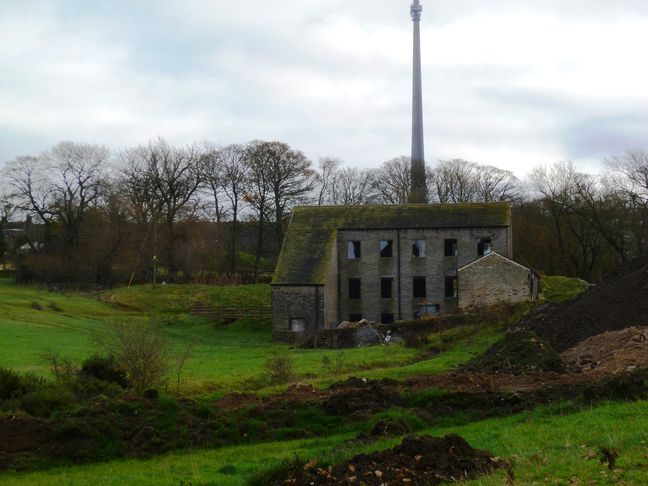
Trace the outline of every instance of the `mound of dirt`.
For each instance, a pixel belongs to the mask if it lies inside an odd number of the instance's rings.
[[[609,331],[615,331],[633,326],[648,326],[648,258],[644,258],[624,266],[616,273],[597,286],[571,301],[544,305],[518,323],[522,328],[534,331],[541,338],[549,342],[558,352],[562,352],[590,337]]]
[[[474,449],[462,438],[456,435],[450,435],[441,438],[426,436],[404,438],[401,444],[391,449],[367,455],[362,453],[345,463],[326,468],[318,468],[315,461],[305,464],[294,464],[289,473],[289,477],[272,483],[276,485],[295,484],[330,485],[364,484],[369,486],[405,484],[419,486],[440,484],[444,482],[450,482],[473,479],[492,472],[500,468],[507,468],[511,474],[510,467],[507,462],[493,457],[490,452]]]
[[[330,415],[341,415],[346,416],[354,414],[369,414],[396,406],[402,405],[404,402],[396,386],[388,382],[358,380],[356,387],[347,390],[343,389],[328,398],[324,403],[323,407],[326,413]],[[358,379],[351,378],[342,384],[349,384],[354,382]]]
[[[46,421],[26,416],[5,416],[0,419],[0,452],[11,453],[36,450],[52,436],[52,426]]]
[[[506,334],[504,339],[491,347],[483,354],[466,365],[466,370],[474,372],[493,373],[520,374],[543,372],[563,372],[564,368],[560,355],[545,341],[541,339],[533,332],[520,330]]]
[[[571,367],[583,372],[594,370],[610,374],[617,374],[638,369],[648,369],[648,327],[631,327],[620,331],[606,332],[587,339],[576,346],[565,351],[561,355],[565,363]]]

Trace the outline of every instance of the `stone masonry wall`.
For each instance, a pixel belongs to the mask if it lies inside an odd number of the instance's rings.
[[[510,227],[485,228],[374,230],[342,230],[338,232],[337,246],[339,275],[339,321],[348,320],[353,313],[371,321],[381,322],[381,314],[392,313],[396,320],[411,320],[419,303],[439,304],[442,312],[450,312],[457,306],[457,299],[445,297],[445,276],[456,276],[458,267],[465,265],[479,258],[477,251],[479,239],[490,238],[492,242],[492,250],[507,256],[511,254]],[[413,297],[413,280],[415,276],[426,277],[426,295],[425,299]],[[392,299],[382,299],[380,292],[381,278],[394,278]],[[349,299],[349,278],[361,278],[361,299]],[[361,241],[361,259],[348,259],[347,243],[353,240]],[[389,258],[380,258],[380,240],[393,240],[393,256]],[[458,244],[457,256],[445,257],[444,252],[445,239],[456,239]],[[425,240],[425,257],[415,257],[412,253],[413,241],[419,239]]]
[[[324,291],[323,287],[313,286],[272,286],[272,304],[273,326],[273,331],[290,331],[290,319],[304,319],[306,324],[306,332],[310,332],[323,326],[324,322]]]
[[[493,254],[459,270],[458,275],[458,306],[463,309],[476,305],[487,305],[502,302],[518,303],[536,299],[532,292],[532,279],[537,278],[530,270],[498,255]]]

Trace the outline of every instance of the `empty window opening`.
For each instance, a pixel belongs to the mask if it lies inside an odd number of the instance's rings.
[[[363,319],[362,314],[356,313],[351,313],[349,316],[349,321],[352,322],[358,322],[362,320]]]
[[[413,298],[426,298],[426,277],[413,277]]]
[[[393,296],[393,278],[381,278],[381,298],[384,299],[391,299]]]
[[[489,254],[492,252],[492,248],[491,239],[489,238],[483,238],[479,240],[478,245],[478,256],[484,256]]]
[[[457,250],[458,248],[458,244],[457,239],[446,239],[444,243],[444,252],[445,256],[450,257],[452,257],[457,256],[458,252]]]
[[[348,282],[348,291],[349,299],[361,299],[361,278],[350,278]]]
[[[424,257],[425,255],[425,240],[421,239],[417,240],[413,240],[412,250],[412,255],[415,257]]]
[[[306,331],[306,323],[304,318],[291,318],[290,321],[290,330],[294,332],[303,333]]]
[[[360,259],[361,257],[361,242],[359,241],[348,241],[348,259]]]
[[[380,257],[383,258],[391,258],[393,255],[393,247],[392,240],[381,240],[380,243]]]
[[[395,315],[392,313],[385,313],[381,314],[381,323],[384,324],[393,324],[395,321]]]
[[[445,298],[457,298],[457,276],[445,276]]]
[[[414,319],[421,319],[427,317],[431,317],[436,316],[440,314],[440,304],[423,304],[418,306],[414,314]]]

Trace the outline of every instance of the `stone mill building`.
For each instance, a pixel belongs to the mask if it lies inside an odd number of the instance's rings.
[[[392,206],[372,206],[300,207],[295,209],[289,225],[272,284],[273,326],[275,332],[308,332],[320,329],[335,329],[340,322],[365,319],[385,324],[453,311],[458,308],[503,301],[534,300],[537,294],[537,278],[532,271],[512,261],[511,213],[509,203],[486,203],[482,204],[416,204]]]

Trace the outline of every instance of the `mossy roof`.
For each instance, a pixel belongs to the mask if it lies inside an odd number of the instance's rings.
[[[312,206],[295,208],[286,235],[274,275],[272,284],[297,285],[322,285],[326,283],[328,265],[337,236],[337,231],[346,229],[363,230],[379,229],[493,227],[511,226],[510,204],[506,203],[489,203],[471,204],[424,204],[376,206]]]

